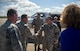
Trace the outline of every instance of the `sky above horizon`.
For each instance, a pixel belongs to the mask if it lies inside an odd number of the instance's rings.
[[[62,13],[63,10],[67,5],[72,4],[78,4],[80,7],[80,1],[78,0],[0,0],[0,16],[6,16],[7,10],[11,8],[16,9],[18,11],[18,15],[21,16],[23,14],[28,14],[29,16],[35,13],[36,12],[45,12],[58,13]]]

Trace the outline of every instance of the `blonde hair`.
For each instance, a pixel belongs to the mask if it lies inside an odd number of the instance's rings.
[[[61,16],[61,20],[60,20],[63,25],[67,28],[69,27],[80,28],[80,7],[78,5],[74,4],[71,4],[66,7],[65,8],[63,11],[62,15]]]

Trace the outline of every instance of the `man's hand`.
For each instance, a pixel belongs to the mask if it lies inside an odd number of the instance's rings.
[[[38,34],[37,32],[34,36],[38,39]]]
[[[58,40],[57,39],[54,43],[54,44],[58,44]]]

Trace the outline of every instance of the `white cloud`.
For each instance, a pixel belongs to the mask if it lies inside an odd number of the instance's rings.
[[[30,1],[28,0],[0,0],[0,2],[13,2],[24,1]]]
[[[37,4],[34,3],[29,0],[0,0],[0,2],[4,3],[6,4],[2,4],[0,3],[0,8],[1,6],[0,10],[1,10],[0,12],[0,16],[4,15],[2,16],[6,15],[7,11],[9,8],[13,8],[17,10],[19,15],[19,16],[25,13],[26,14],[30,15],[36,12],[49,12],[58,13],[62,13],[63,9],[68,5],[71,4],[71,3],[67,4],[62,4],[62,6],[52,6],[52,8],[42,8],[42,7],[37,5]],[[72,3],[77,4],[80,6],[80,1],[75,1],[77,2],[72,2]],[[9,1],[11,2],[8,2]]]
[[[43,10],[42,9],[38,9],[37,12],[43,12]]]
[[[2,10],[4,13],[3,15],[7,15],[5,14],[7,12],[8,9],[13,8],[13,9],[16,9],[18,11],[18,13],[20,15],[24,13],[29,13],[30,12],[40,8],[41,7],[30,1],[29,0],[13,0],[13,1],[16,1],[16,2],[5,2],[6,3],[6,5],[2,4],[2,6],[5,6],[2,8]],[[3,1],[12,1],[12,0],[3,0]],[[0,13],[3,13],[0,11]],[[0,14],[0,17],[2,14]],[[1,0],[2,1],[2,0]],[[1,6],[1,5],[0,5]]]
[[[62,4],[62,6],[61,7],[57,6],[52,6],[52,12],[55,13],[62,13],[63,9],[70,4],[76,4],[80,6],[80,1],[75,1],[77,2],[72,2],[68,4]]]
[[[16,4],[12,3],[14,4],[4,6],[6,10],[7,9],[11,9],[9,8],[17,9],[18,8],[18,4]]]
[[[65,8],[63,7],[53,6],[51,12],[54,13],[61,14],[63,9]]]
[[[47,12],[51,12],[51,9],[49,8],[45,8],[44,11]]]
[[[66,7],[68,5],[66,4],[62,4],[63,7]]]
[[[18,2],[19,6],[24,7],[33,7],[33,9],[36,8],[40,8],[40,6],[38,6],[34,3],[29,1],[24,1],[26,0]]]
[[[13,0],[0,0],[0,2],[12,1]]]

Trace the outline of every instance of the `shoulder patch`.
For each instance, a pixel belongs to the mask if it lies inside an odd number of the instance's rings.
[[[19,28],[14,24],[13,23],[11,24],[10,25],[8,28],[13,28],[11,27]]]

